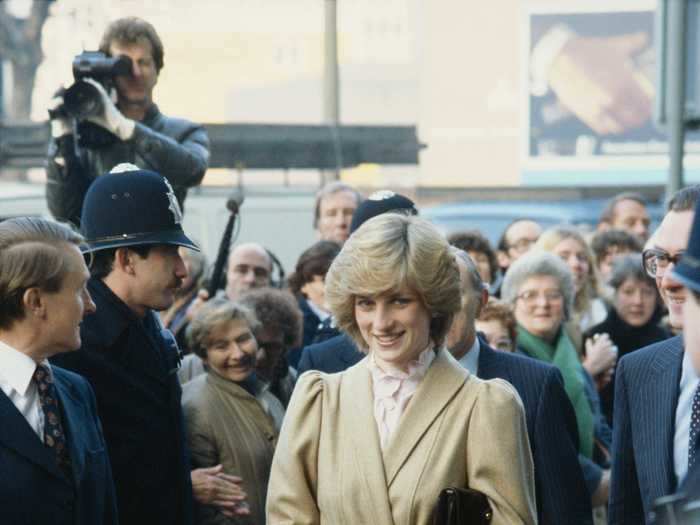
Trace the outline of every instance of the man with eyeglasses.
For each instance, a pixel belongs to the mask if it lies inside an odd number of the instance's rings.
[[[509,224],[504,230],[498,244],[497,257],[498,263],[503,273],[505,273],[510,265],[516,260],[530,250],[530,249],[539,238],[542,232],[542,227],[535,221],[528,219],[518,219]]]
[[[564,389],[562,375],[556,367],[527,357],[507,352],[497,351],[490,347],[481,334],[476,333],[475,320],[488,300],[488,292],[484,286],[476,266],[467,253],[454,247],[453,252],[459,270],[462,295],[462,309],[456,316],[446,338],[446,347],[462,366],[481,379],[504,379],[513,385],[521,399],[525,410],[528,435],[535,468],[538,522],[542,525],[567,524],[583,525],[592,523],[591,499],[586,497],[588,492],[578,460],[578,433],[575,413]]]
[[[650,511],[656,499],[672,492],[682,483],[688,471],[691,430],[694,399],[700,383],[684,350],[681,335],[633,352],[623,357],[617,365],[614,409],[611,490],[609,510],[610,525],[648,523]],[[669,203],[667,213],[643,254],[644,268],[655,280],[661,296],[669,311],[669,322],[675,330],[683,329],[683,307],[688,291],[671,274],[686,248],[695,212],[695,205],[700,195],[700,186],[691,186],[676,193]],[[697,405],[700,409],[700,393]]]

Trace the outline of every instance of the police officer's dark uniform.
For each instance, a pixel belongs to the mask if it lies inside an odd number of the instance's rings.
[[[91,278],[87,286],[97,307],[96,313],[85,318],[81,326],[82,348],[76,352],[63,354],[53,359],[58,365],[77,372],[89,380],[96,394],[98,409],[111,462],[116,489],[120,523],[128,525],[190,525],[192,521],[192,492],[189,460],[185,442],[180,398],[181,392],[176,373],[179,363],[177,348],[171,335],[162,326],[155,313],[149,310],[144,318],[140,318],[99,279]],[[170,185],[158,174],[146,170],[100,176],[89,189],[83,208],[83,231],[91,251],[117,247],[151,244],[173,244],[198,249],[182,230],[180,208]]]

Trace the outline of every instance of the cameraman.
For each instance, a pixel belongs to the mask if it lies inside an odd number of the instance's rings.
[[[209,140],[204,127],[185,120],[163,116],[152,99],[152,93],[163,65],[163,45],[152,24],[138,18],[127,16],[108,25],[100,44],[100,51],[109,56],[126,55],[132,60],[131,75],[113,78],[117,96],[116,106],[102,85],[91,79],[86,80],[96,88],[101,99],[101,111],[80,121],[80,129],[91,126],[100,133],[82,133],[77,146],[72,121],[62,109],[63,95],[56,96],[53,102],[47,172],[47,199],[49,210],[58,219],[79,225],[83,199],[88,188],[98,175],[109,172],[116,164],[127,162],[163,174],[169,181],[182,208],[188,188],[200,184],[208,165],[209,155]]]

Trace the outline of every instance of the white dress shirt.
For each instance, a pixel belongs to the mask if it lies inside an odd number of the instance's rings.
[[[32,429],[43,442],[44,436],[44,414],[41,408],[37,385],[32,379],[37,366],[36,362],[25,354],[0,341],[0,387],[12,402],[25,419]],[[46,360],[42,363],[50,369]]]
[[[693,398],[700,382],[700,379],[693,368],[688,352],[684,352],[682,367],[682,373],[679,388],[679,396],[675,416],[675,430],[673,451],[674,457],[674,471],[676,476],[678,487],[683,482],[687,474],[688,466],[689,434],[692,411]]]
[[[475,340],[469,351],[459,359],[459,363],[462,367],[466,369],[473,375],[478,377],[478,360],[480,352],[480,347],[479,338],[475,336]]]
[[[331,314],[327,311],[321,308],[314,303],[310,299],[306,299],[307,304],[312,312],[318,317],[321,323],[327,319]]]

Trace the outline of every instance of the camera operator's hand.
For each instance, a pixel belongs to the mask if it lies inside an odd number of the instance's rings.
[[[92,122],[109,131],[124,141],[129,139],[133,136],[135,124],[134,121],[123,116],[100,83],[90,78],[85,78],[85,82],[89,83],[95,87],[100,94],[102,103],[103,110],[101,114],[88,117],[86,120]]]
[[[72,131],[71,123],[63,108],[64,103],[63,96],[65,89],[61,88],[55,94],[49,103],[48,111],[50,120],[51,135],[55,140],[71,133]]]

